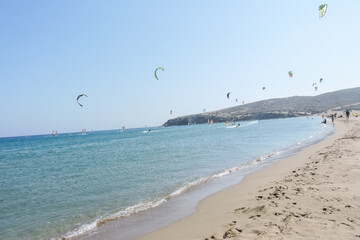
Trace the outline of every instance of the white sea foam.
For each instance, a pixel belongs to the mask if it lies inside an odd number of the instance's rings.
[[[163,130],[152,130],[150,131],[146,130],[141,132],[143,133],[147,134],[145,133],[151,133],[160,132]]]
[[[255,120],[257,121],[247,122],[241,123],[240,126],[236,125],[226,126],[226,128],[241,128],[249,126],[255,124],[259,123],[259,120]]]
[[[66,239],[71,239],[81,235],[85,233],[95,229],[98,223],[98,220],[95,220],[94,222],[87,224],[85,224],[74,230],[68,233],[62,238],[61,239],[65,238]]]

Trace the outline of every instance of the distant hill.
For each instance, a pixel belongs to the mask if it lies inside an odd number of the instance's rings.
[[[356,88],[348,89],[322,94],[317,96],[296,96],[285,98],[278,98],[260,101],[232,107],[210,112],[196,114],[174,118],[169,120],[162,125],[167,126],[187,125],[189,123],[196,123],[198,124],[207,123],[209,118],[215,122],[237,121],[246,120],[283,118],[305,116],[322,113],[329,110],[338,111],[343,111],[347,109],[352,110],[360,110],[360,87]]]

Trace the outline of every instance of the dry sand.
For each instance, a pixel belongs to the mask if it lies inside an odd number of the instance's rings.
[[[195,213],[158,231],[146,235],[138,239],[146,240],[239,239],[360,239],[360,119],[353,119],[347,124],[342,121],[336,122],[337,129],[336,133],[319,143],[312,146],[292,157],[281,160],[271,166],[249,175],[239,184],[215,194],[201,201]]]

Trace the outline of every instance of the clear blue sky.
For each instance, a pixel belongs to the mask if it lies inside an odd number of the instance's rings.
[[[124,125],[128,127],[139,127],[163,124],[168,118],[202,112],[203,107],[210,111],[236,105],[234,98],[251,102],[263,99],[301,95],[312,95],[359,86],[358,71],[360,64],[360,1],[328,0],[329,7],[326,15],[319,20],[318,6],[324,1],[313,0],[295,1],[283,0],[221,1],[217,0],[179,1],[158,0],[112,1],[69,1],[34,1],[2,0],[0,7],[0,137],[49,133],[54,129],[60,132],[81,131],[82,127],[89,130],[114,129]],[[89,97],[82,99],[84,107],[79,107],[76,102],[77,94],[86,93]],[[317,92],[310,86],[323,77],[324,81]],[[161,66],[166,70],[160,73],[158,82],[154,77],[154,69]],[[233,98],[230,102],[225,96],[231,90]],[[294,78],[288,78],[288,70],[294,71]],[[171,108],[174,115],[168,114]],[[267,86],[263,92],[261,86]]]

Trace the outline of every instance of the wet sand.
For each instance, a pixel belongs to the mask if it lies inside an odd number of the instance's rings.
[[[336,122],[337,132],[323,141],[312,146],[291,157],[283,159],[270,166],[249,175],[239,184],[217,193],[201,201],[195,213],[166,227],[138,239],[145,240],[155,240],[170,239],[174,240],[211,239],[360,239],[360,119],[355,118],[346,123],[341,119]]]

